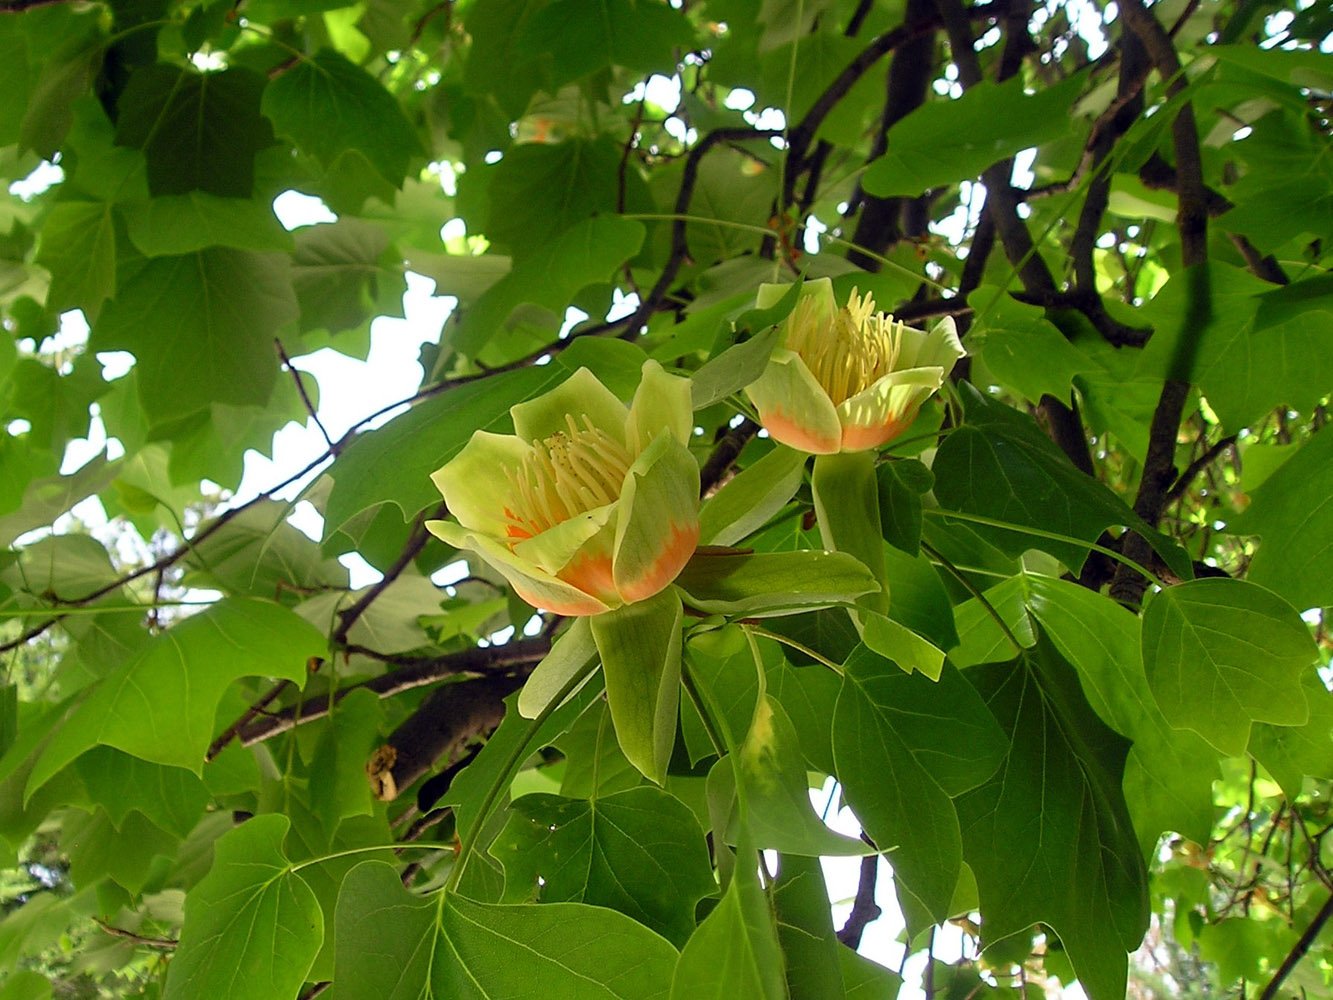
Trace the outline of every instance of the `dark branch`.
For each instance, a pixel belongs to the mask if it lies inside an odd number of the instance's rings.
[[[1198,333],[1207,324],[1212,307],[1207,268],[1207,200],[1199,138],[1192,103],[1182,103],[1172,124],[1173,149],[1176,161],[1177,223],[1190,292],[1184,321],[1150,427],[1148,447],[1133,509],[1150,527],[1157,525],[1176,474],[1174,463],[1177,437],[1190,387],[1189,381],[1199,343]],[[1138,0],[1125,0],[1120,9],[1126,26],[1138,36],[1171,95],[1180,95],[1187,85],[1172,40],[1153,14]],[[1147,579],[1121,565],[1111,583],[1111,597],[1137,606],[1147,586]],[[1125,539],[1124,555],[1141,564],[1151,559],[1151,548],[1143,538],[1134,533]]]
[[[441,503],[431,512],[418,515],[403,549],[393,564],[386,569],[382,578],[373,585],[350,607],[338,613],[339,624],[331,639],[333,646],[338,647],[345,645],[351,629],[366,611],[418,556],[431,536],[425,525],[427,518],[439,518],[446,515],[445,507]]]
[[[298,725],[326,716],[331,707],[354,690],[369,690],[383,697],[390,697],[401,692],[431,685],[457,674],[474,674],[483,675],[523,670],[537,664],[550,650],[550,640],[542,637],[514,641],[500,646],[476,647],[434,657],[422,658],[418,663],[340,690],[334,696],[322,695],[285,708],[240,727],[237,736],[242,745],[248,746],[269,739]]]
[[[1333,916],[1333,895],[1330,895],[1304,932],[1296,942],[1260,995],[1259,1000],[1274,1000],[1282,984],[1309,950],[1325,925]]]
[[[500,724],[505,712],[503,699],[521,685],[522,677],[502,674],[469,681],[461,681],[439,687],[391,734],[374,757],[385,765],[369,772],[377,799],[390,802],[442,759],[451,763],[465,754],[468,744],[489,734]]]
[[[873,854],[862,858],[860,868],[857,891],[854,898],[852,909],[842,927],[836,934],[840,943],[854,950],[859,948],[865,928],[882,915],[882,911],[875,901],[879,855]]]

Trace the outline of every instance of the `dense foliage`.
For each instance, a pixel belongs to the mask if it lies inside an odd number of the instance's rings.
[[[910,986],[961,999],[1077,980],[1088,996],[1327,995],[1333,980],[1333,701],[1324,608],[1333,604],[1333,433],[1322,429],[1333,384],[1333,189],[1328,5],[1307,0],[1048,0],[440,0],[0,0],[0,418],[0,855],[0,996],[315,997],[893,998],[901,973],[878,963],[931,951]],[[526,528],[426,527],[451,515],[431,478],[481,430],[512,435],[583,367],[622,402],[661,390],[672,434],[609,419],[586,427],[625,446],[615,584],[572,619],[535,608]],[[808,458],[759,430],[783,396],[802,300],[830,294],[840,308],[855,289],[922,332],[952,321],[969,355],[883,448]],[[319,387],[300,358],[324,348],[364,358],[375,318],[399,315],[411,272],[457,303],[442,330],[420,330],[421,390],[388,414],[363,412],[317,459],[236,502],[246,455],[294,420],[321,431]],[[645,557],[674,519],[690,520],[697,472],[701,548],[680,573]],[[858,956],[879,881],[906,921],[897,955]],[[862,857],[860,888],[835,929],[819,857]],[[322,199],[325,220],[287,229],[272,207],[288,191]],[[809,789],[854,811],[865,838],[834,833],[811,804]],[[933,957],[940,925],[964,936],[963,956]],[[352,552],[381,574],[355,589],[341,558]]]

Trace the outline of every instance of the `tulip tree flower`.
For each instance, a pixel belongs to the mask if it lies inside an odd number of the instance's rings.
[[[626,757],[647,776],[661,783],[672,750],[679,699],[682,604],[671,584],[693,554],[699,539],[699,469],[687,446],[693,427],[690,380],[668,374],[656,361],[647,361],[632,403],[627,407],[587,369],[581,369],[551,392],[511,407],[515,435],[477,431],[463,449],[432,477],[456,521],[430,521],[427,528],[450,545],[471,550],[502,573],[517,594],[532,605],[576,620],[531,677],[520,700],[520,711],[535,716],[552,709],[597,658],[602,663],[613,724]]]
[[[698,540],[699,472],[686,446],[692,430],[690,384],[651,361],[644,364],[642,382],[628,408],[587,369],[581,369],[550,393],[511,407],[515,435],[477,431],[457,456],[431,476],[457,522],[429,521],[429,530],[451,545],[472,550],[502,573],[519,596],[534,606],[565,616],[593,616],[651,597],[668,586],[693,553]]]
[[[897,437],[914,419],[922,403],[939,388],[957,360],[965,355],[951,317],[941,320],[927,333],[907,326],[876,310],[873,298],[852,293],[845,307],[837,307],[829,278],[805,282],[792,314],[785,320],[781,341],[760,378],[746,389],[763,425],[773,439],[801,451],[818,455],[874,449]],[[757,299],[759,309],[774,305],[790,287],[783,285],[761,285]]]
[[[838,308],[830,279],[817,279],[803,284],[793,311],[782,324],[781,339],[760,378],[745,389],[770,437],[788,446],[816,456],[811,490],[822,539],[827,548],[851,554],[862,561],[880,583],[880,589],[857,602],[865,610],[884,614],[888,607],[888,589],[873,450],[898,436],[915,418],[923,402],[938,389],[963,352],[952,318],[941,320],[927,333],[907,326],[876,310],[873,298],[852,292],[846,305]],[[759,308],[771,307],[791,286],[762,285],[756,298]],[[865,617],[853,615],[859,627]]]

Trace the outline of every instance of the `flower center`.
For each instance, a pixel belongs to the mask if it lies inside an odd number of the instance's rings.
[[[876,312],[873,298],[869,295],[860,298],[854,288],[846,306],[836,313],[831,327],[825,327],[816,311],[818,307],[814,299],[805,297],[797,305],[790,323],[786,347],[798,354],[836,407],[867,388],[893,369],[901,349],[904,324],[885,314]]]
[[[594,427],[586,415],[581,429],[573,415],[566,415],[567,429],[533,444],[533,449],[516,469],[508,472],[514,495],[504,512],[510,521],[509,535],[514,538],[532,537],[578,515],[613,502],[619,497],[625,477],[633,460],[626,448],[606,433]]]

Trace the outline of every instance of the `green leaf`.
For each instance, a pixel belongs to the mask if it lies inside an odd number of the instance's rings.
[[[567,730],[554,739],[554,744],[565,756],[565,766],[560,788],[561,795],[578,798],[596,798],[639,786],[643,780],[642,776],[624,756],[619,747],[605,701],[599,698],[569,726]]]
[[[983,80],[968,89],[959,99],[930,101],[906,116],[888,131],[887,153],[871,163],[862,179],[867,192],[878,197],[917,196],[931,188],[979,176],[987,167],[1028,147],[1037,146],[1065,136],[1070,128],[1070,109],[1084,82],[1077,74],[1064,83],[1027,95],[1021,78],[1015,77],[1000,85]]]
[[[184,927],[168,971],[164,1000],[210,996],[249,1000],[263,1000],[296,995],[321,945],[324,929],[322,915],[313,893],[302,878],[294,872],[281,847],[289,822],[284,816],[268,815],[251,819],[221,838],[216,844],[214,865],[207,876],[187,894]]]
[[[372,860],[353,869],[344,881],[336,915],[335,1000],[359,1000],[370,996],[391,1000],[479,1000],[530,993],[535,982],[549,1000],[653,1000],[664,998],[677,955],[670,943],[618,912],[576,903],[513,906],[476,903],[458,895],[417,897],[402,887],[397,868]]]
[[[248,676],[282,677],[301,685],[307,676],[306,660],[325,651],[325,638],[291,612],[275,604],[246,598],[230,598],[176,624],[149,643],[131,660],[108,675],[72,713],[49,744],[29,778],[28,796],[78,756],[97,745],[111,746],[148,761],[185,768],[201,774],[204,754],[214,733],[214,716],[224,691],[236,679]]]
[[[400,189],[411,159],[421,153],[420,142],[397,101],[369,74],[333,50],[324,49],[312,58],[303,58],[268,84],[263,94],[262,109],[278,133],[289,137],[302,149],[314,155],[327,169],[345,152],[354,151],[364,156],[383,180]]]
[[[1333,554],[1333,434],[1316,434],[1252,493],[1250,506],[1228,524],[1228,532],[1259,535],[1262,542],[1248,570],[1247,579],[1283,597],[1299,609],[1333,605],[1333,575],[1325,571]]]
[[[867,613],[864,617],[863,640],[869,649],[892,661],[905,671],[918,671],[933,681],[939,680],[946,655],[926,639],[897,621],[882,615]]]
[[[513,429],[508,410],[513,403],[538,395],[559,379],[559,370],[528,368],[453,388],[424,401],[387,424],[356,439],[338,458],[327,473],[335,481],[325,509],[326,538],[356,515],[380,503],[393,503],[402,513],[404,521],[440,498],[429,475],[454,457],[477,429],[502,433]]]
[[[1110,599],[1071,582],[1025,574],[1026,605],[1060,654],[1078,671],[1079,681],[1091,706],[1106,724],[1133,742],[1126,760],[1123,789],[1145,859],[1150,859],[1162,831],[1175,831],[1200,844],[1208,842],[1213,819],[1213,779],[1218,776],[1214,750],[1194,732],[1171,728],[1151,694],[1143,667],[1139,617]]]
[[[264,405],[269,401],[278,370],[273,334],[298,315],[285,256],[215,248],[188,255],[153,259],[125,284],[104,311],[90,338],[93,351],[125,350],[135,354],[140,400],[151,425],[163,424],[205,410],[211,403]]]
[[[115,294],[116,263],[115,228],[110,205],[103,202],[65,201],[54,205],[43,229],[41,245],[36,260],[52,273],[52,282],[46,305],[55,312],[76,308],[83,309],[90,320],[95,320],[104,301]]]
[[[806,455],[779,445],[730,479],[700,509],[701,545],[733,545],[760,528],[792,499],[803,480]]]
[[[1013,576],[958,606],[955,617],[961,644],[949,653],[950,660],[956,667],[965,668],[979,664],[1008,661],[1023,649],[1031,648],[1036,642],[1035,630],[1026,608],[1026,594],[1022,576]],[[1008,627],[1009,634],[999,625],[1001,621]]]
[[[897,548],[913,556],[919,552],[922,526],[922,497],[933,488],[934,476],[925,465],[914,459],[900,459],[877,465],[876,472],[879,502],[880,526],[884,539]]]
[[[848,948],[841,948],[838,953],[847,1000],[888,1000],[899,995],[903,982],[902,977],[876,962],[857,953]]]
[[[738,864],[730,885],[717,906],[699,926],[681,953],[670,988],[670,1000],[733,1000],[742,996],[748,1000],[785,1000],[787,993],[782,971],[783,963],[773,911],[759,883],[756,866],[752,864]],[[740,857],[753,854],[743,843],[737,852]]]
[[[1043,308],[1018,302],[996,286],[984,285],[969,294],[968,303],[984,321],[968,330],[968,352],[979,355],[994,375],[1034,404],[1047,394],[1067,403],[1074,378],[1086,370],[1096,368],[1095,363],[1071,344],[1063,332],[1045,317]]]
[[[577,139],[557,144],[528,143],[514,147],[494,166],[489,191],[489,211],[482,229],[489,240],[508,249],[517,262],[534,256],[572,226],[596,215],[610,216],[616,211],[620,180],[621,147],[607,135],[593,141]],[[622,225],[629,220],[616,220]]]
[[[1280,726],[1258,723],[1251,728],[1248,751],[1277,781],[1290,802],[1295,802],[1301,794],[1304,775],[1323,778],[1328,770],[1328,761],[1333,758],[1333,696],[1316,672],[1308,671],[1301,676],[1304,696],[1309,708],[1309,719],[1302,726]]]
[[[52,988],[50,980],[45,976],[29,970],[15,970],[8,975],[0,989],[0,1000],[51,1000]]]
[[[31,89],[26,111],[22,118],[18,136],[20,149],[31,149],[49,160],[57,153],[73,122],[72,104],[86,93],[89,83],[101,63],[105,43],[100,33],[92,29],[99,17],[95,12],[89,14],[59,28],[58,43],[51,40],[54,50],[42,66]]]
[[[1004,735],[984,703],[956,670],[947,669],[936,683],[919,674],[905,674],[863,646],[848,659],[833,721],[833,752],[846,798],[868,835],[893,863],[898,893],[914,929],[947,919],[962,865],[962,844],[958,817],[951,799],[986,781],[1005,755]]]
[[[758,699],[751,724],[737,755],[725,757],[714,766],[709,778],[709,796],[721,802],[739,796],[724,836],[728,843],[739,843],[742,839],[760,849],[811,857],[864,855],[875,851],[861,840],[833,832],[818,818],[811,803],[805,765],[796,732],[781,705],[769,695]]]
[[[260,114],[260,97],[266,86],[263,76],[237,66],[218,73],[201,73],[162,63],[136,69],[118,100],[116,144],[142,149],[146,157],[148,184],[152,195],[177,195],[197,190],[224,197],[249,198],[253,191],[255,153],[272,143],[272,133]]]
[[[603,665],[608,700],[617,738],[626,757],[647,777],[662,784],[674,744],[680,694],[682,605],[675,590],[669,587],[653,597],[591,618],[591,632]]]
[[[936,478],[935,494],[943,508],[978,515],[1016,526],[1012,529],[971,524],[977,533],[1009,555],[1019,555],[1031,547],[1053,554],[1075,573],[1081,568],[1089,550],[1077,544],[1022,531],[1024,527],[1092,542],[1110,525],[1126,525],[1145,535],[1176,573],[1186,579],[1192,575],[1185,553],[1150,529],[1117,495],[1095,479],[1080,472],[1030,418],[964,384],[960,387],[966,407],[966,422],[954,430],[940,448],[932,467]]]
[[[281,599],[285,593],[327,588],[342,589],[348,586],[348,571],[337,560],[323,556],[317,544],[286,520],[289,510],[287,503],[266,500],[247,507],[207,537],[192,545],[183,563],[190,571],[186,578],[187,585],[210,585],[227,593]]]
[[[553,702],[555,698],[575,676],[584,670],[597,653],[587,618],[576,618],[567,630],[555,642],[550,651],[533,670],[520,693],[517,705],[521,715],[526,718],[535,719]]]
[[[1314,296],[1307,296],[1300,283],[1277,291],[1245,270],[1213,260],[1207,275],[1212,308],[1204,326],[1188,321],[1190,274],[1175,274],[1143,310],[1159,331],[1144,352],[1139,371],[1165,374],[1182,338],[1188,338],[1196,352],[1190,376],[1203,392],[1227,431],[1238,431],[1283,404],[1307,410],[1333,389],[1333,335],[1330,331],[1327,282],[1316,282]]]
[[[374,810],[370,784],[367,780],[366,762],[382,741],[380,737],[385,718],[385,712],[378,694],[365,690],[352,690],[337,702],[322,728],[310,762],[309,797],[312,811],[330,835],[339,829],[340,822],[345,818],[371,815]]]
[[[1227,756],[1244,754],[1253,720],[1297,727],[1309,719],[1300,678],[1313,666],[1318,654],[1308,629],[1295,610],[1277,595],[1250,582],[1210,577],[1156,592],[1144,610],[1142,648],[1148,682],[1164,716],[1173,727],[1192,729]]]
[[[983,947],[1019,933],[1039,922],[1049,926],[1059,938],[1090,1000],[1117,1000],[1125,994],[1127,953],[1137,948],[1149,921],[1146,873],[1121,790],[1126,742],[1106,728],[1087,705],[1072,670],[1045,641],[1013,662],[976,667],[966,673],[1011,741],[1000,768],[986,783],[957,800],[967,862],[976,876],[983,922]]]
[[[536,753],[541,747],[552,744],[596,701],[602,701],[603,687],[598,678],[595,674],[593,680],[582,687],[575,695],[554,711],[536,732],[532,733],[533,721],[523,718],[516,709],[517,694],[507,697],[504,721],[487,740],[478,756],[452,782],[436,806],[455,806],[456,827],[460,837],[467,836],[478,817],[478,812],[493,783],[504,779],[511,755],[522,753],[521,746],[526,743],[527,753]],[[477,845],[484,848],[486,841],[480,837]]]
[[[781,328],[773,326],[754,336],[730,347],[710,360],[693,374],[691,386],[693,407],[696,411],[721,401],[755,381],[767,366],[771,354],[780,339]]]
[[[649,927],[679,947],[695,928],[695,905],[716,890],[703,832],[691,810],[677,798],[647,785],[588,801],[545,794],[524,795],[512,803],[509,821],[489,849],[505,868],[505,902],[580,902],[614,909]]]
[[[826,549],[853,556],[866,567],[876,583],[875,588],[857,600],[859,606],[873,613],[886,614],[890,605],[876,477],[874,451],[815,455],[811,482],[814,505],[821,538]]]
[[[62,821],[62,842],[69,854],[69,878],[77,884],[91,885],[109,878],[128,893],[138,895],[153,877],[153,870],[159,859],[172,857],[179,848],[179,838],[165,832],[136,811],[128,813],[119,825],[113,824],[104,810],[98,809],[91,813],[74,812]]]
[[[790,1000],[845,1000],[846,995],[839,953],[851,951],[842,947],[835,935],[829,908],[829,893],[818,858],[784,854],[779,860],[778,875],[772,895]]]
[[[335,333],[356,328],[373,316],[401,315],[401,300],[406,287],[400,255],[390,252],[389,234],[378,224],[354,218],[344,218],[334,223],[302,227],[295,234],[295,252],[292,257],[292,282],[300,308],[302,332],[320,329]]]
[[[756,553],[738,550],[704,551],[696,553],[675,582],[690,606],[710,614],[756,617],[848,604],[858,596],[876,589],[873,579],[863,565],[849,554],[832,552],[802,552]]]
[[[7,100],[0,105],[0,147],[17,143],[35,73],[29,61],[28,44],[19,27],[18,19],[10,17],[0,23],[0,91],[7,95]]]
[[[535,248],[532,253],[515,261],[513,268],[485,291],[464,317],[460,326],[447,335],[447,343],[454,350],[469,357],[476,356],[518,307],[525,304],[536,305],[557,315],[552,334],[559,325],[558,316],[581,289],[591,284],[607,281],[614,271],[639,250],[646,232],[642,223],[610,216],[600,216],[577,222],[545,245]]]
[[[107,746],[97,746],[78,758],[74,767],[88,791],[90,798],[101,806],[116,828],[121,828],[127,815],[134,810],[177,838],[185,838],[198,822],[211,796],[197,775],[183,768],[151,763]]]
[[[279,224],[269,204],[239,198],[221,197],[202,191],[191,191],[178,195],[167,195],[124,205],[124,214],[129,237],[139,251],[147,257],[184,255],[215,246],[255,251],[290,251],[294,245],[292,237]]]
[[[691,45],[693,35],[690,24],[681,11],[643,0],[556,0],[529,20],[518,41],[518,53],[529,57],[539,54],[550,60],[551,85],[553,89],[608,66],[617,65],[644,72],[667,70],[675,65],[674,47]]]

